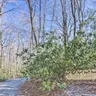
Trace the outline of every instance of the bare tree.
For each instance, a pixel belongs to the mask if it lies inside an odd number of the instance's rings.
[[[66,60],[66,54],[67,54],[67,51],[66,51],[66,45],[67,45],[67,12],[66,12],[66,0],[60,0],[61,3],[61,8],[62,8],[62,17],[63,19],[62,20],[63,21],[63,24],[62,25],[63,25],[63,38],[64,38],[64,48],[65,48],[65,60]],[[64,74],[63,74],[64,76],[63,77],[64,77],[64,79],[66,79],[65,75],[66,69],[64,70]],[[66,66],[66,64],[64,66]],[[66,67],[65,67],[66,68]]]
[[[54,0],[54,3],[52,11],[52,17],[51,21],[50,32],[51,32],[53,25],[53,23],[55,15],[56,4],[56,0]]]
[[[40,37],[42,26],[42,19],[41,21],[42,17],[41,19],[42,11],[42,0],[39,0],[39,27],[38,38],[38,42],[39,44]]]
[[[27,2],[29,9],[30,15],[30,19],[31,25],[30,23],[31,27],[30,38],[30,48],[32,48],[33,44],[33,36],[35,40],[35,42],[36,46],[37,44],[37,39],[36,32],[34,26],[34,20],[33,22],[35,14],[33,11],[33,8],[31,4],[31,1],[29,0],[27,0]]]
[[[42,42],[44,43],[45,36],[45,32],[46,20],[46,0],[44,0],[44,12],[43,17],[44,15],[43,19],[44,17],[43,21],[43,25],[42,38]]]
[[[85,4],[86,0],[70,0],[71,10],[72,15],[74,24],[74,29],[73,27],[74,31],[74,38],[76,35],[76,33],[78,28],[77,28],[79,25],[79,30],[78,31],[81,31],[83,26],[82,25],[84,21],[84,16],[85,8]]]
[[[73,19],[74,25],[74,38],[76,35],[76,0],[70,0],[71,6],[71,10]]]
[[[86,0],[77,0],[77,11],[78,15],[79,27],[79,31],[81,31],[83,26],[83,24],[82,24],[84,21],[84,16],[85,8],[85,4]]]
[[[67,18],[66,5],[66,0],[60,0],[61,4],[62,11],[62,15],[63,21],[62,19],[63,23],[62,26],[63,24],[63,31],[64,43],[64,44],[66,48],[67,38]]]
[[[6,1],[2,2],[1,1],[0,12],[0,48],[1,46],[0,50],[1,48],[0,59],[0,69],[2,67],[2,63],[3,55],[3,50],[2,37],[2,32],[3,34],[2,29],[2,10],[4,6],[5,2]]]

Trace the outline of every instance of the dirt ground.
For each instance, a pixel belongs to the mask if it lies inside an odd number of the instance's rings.
[[[18,96],[96,96],[96,81],[88,80],[87,81],[85,80],[81,81],[68,81],[68,88],[67,86],[65,93],[63,90],[57,89],[54,91],[49,92],[47,91],[44,92],[40,90],[41,84],[41,82],[27,81],[26,82],[22,84],[18,91]]]

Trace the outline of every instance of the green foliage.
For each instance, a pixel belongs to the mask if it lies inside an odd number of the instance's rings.
[[[48,90],[46,91],[51,91],[51,82],[49,81],[45,81],[47,82],[43,81],[42,84],[42,89],[43,91]]]
[[[60,84],[59,82],[57,85],[60,89],[65,89],[67,85],[65,82]]]
[[[44,81],[43,80],[41,89],[44,91],[51,91],[56,89],[57,88],[64,89],[68,86],[67,85],[64,81],[64,83],[58,83],[57,81],[51,82],[49,79],[48,81]]]
[[[27,76],[28,78],[28,72],[24,71],[20,72],[24,75],[22,77],[26,78]]]
[[[6,79],[4,75],[0,75],[0,82],[7,80]]]
[[[26,59],[24,63],[24,64],[28,64],[27,65],[26,69],[27,68],[26,72],[33,78],[42,78],[43,80],[46,79],[51,78],[49,77],[55,76],[59,77],[64,74],[60,74],[63,73],[64,70],[65,72],[64,67],[65,67],[63,63],[64,63],[64,47],[60,44],[58,43],[57,39],[53,34],[53,32],[50,36],[50,39],[45,40],[48,41],[44,44],[38,45],[37,48],[35,48],[31,54],[27,54],[27,56],[23,56],[23,61],[25,57]],[[61,70],[58,70],[59,69]]]
[[[9,75],[8,74],[3,71],[5,70],[0,69],[0,82],[7,80],[9,77]]]
[[[65,48],[61,39],[62,38],[57,37],[52,33],[50,33],[50,34],[46,40],[47,41],[43,44],[39,44],[35,49],[33,49],[32,53],[28,52],[28,50],[26,55],[24,54],[22,55],[26,69],[24,71],[26,74],[32,78],[36,78],[37,79],[41,78],[43,80],[48,80],[54,77],[56,78],[54,79],[60,80],[60,78],[65,78],[66,72],[67,71],[71,71],[71,72],[75,70],[79,70],[90,69],[94,68],[96,65],[96,33],[93,32],[88,34],[85,34],[85,32],[81,32],[83,31],[77,33],[77,37],[76,37],[72,40],[67,42],[66,48],[66,52],[65,53]],[[49,89],[50,91],[50,84],[48,83],[44,83]],[[61,87],[65,85],[62,85],[62,84],[58,87],[62,86]]]

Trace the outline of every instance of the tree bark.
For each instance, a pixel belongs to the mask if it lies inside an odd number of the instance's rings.
[[[67,18],[66,5],[66,0],[60,0],[61,2],[62,11],[63,25],[63,32],[64,42],[65,54],[64,58],[65,62],[66,62],[66,58],[67,50],[66,52],[67,39]],[[65,75],[66,71],[66,63],[64,65],[64,73],[63,78],[66,79],[66,73]]]
[[[34,38],[36,46],[37,44],[37,39],[36,32],[34,28],[34,24],[33,21],[34,23],[33,19],[34,21],[33,13],[33,9],[31,3],[31,1],[29,0],[27,0],[28,5],[30,14],[30,18],[31,26],[30,39],[30,48],[32,48],[33,44],[33,36]]]
[[[46,0],[44,0],[44,15],[43,26],[42,37],[42,41],[44,44],[45,36],[45,31],[46,19]]]

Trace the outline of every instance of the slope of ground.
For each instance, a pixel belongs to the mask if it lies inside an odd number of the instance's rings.
[[[64,94],[64,91],[58,90],[49,92],[45,91],[44,92],[40,90],[41,83],[39,82],[28,81],[23,84],[22,85],[19,90],[19,96],[22,96],[20,95],[25,96],[96,96],[96,81],[90,81],[92,80],[88,81],[89,80],[85,81],[74,81],[76,82],[71,81],[71,82],[68,86],[68,87],[65,92]],[[68,95],[63,95],[66,94]]]

